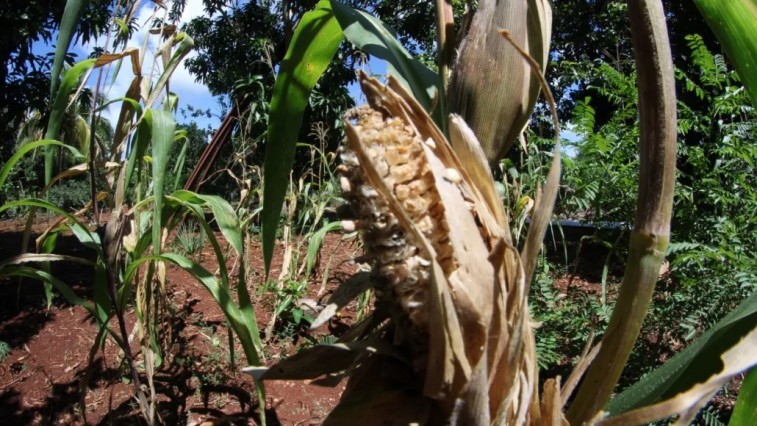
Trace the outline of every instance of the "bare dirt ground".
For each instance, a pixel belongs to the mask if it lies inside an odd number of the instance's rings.
[[[12,348],[0,362],[0,425],[143,424],[121,352],[112,340],[106,339],[103,349],[94,351],[90,370],[88,361],[97,329],[96,324],[84,308],[68,304],[62,297],[56,297],[51,307],[47,309],[41,282],[0,279],[0,340]],[[319,425],[336,404],[345,386],[344,380],[326,387],[303,381],[266,381],[266,404],[262,411],[258,405],[252,379],[239,371],[245,364],[240,344],[234,343],[235,367],[231,366],[228,336],[224,315],[207,291],[186,272],[174,266],[167,266],[167,292],[171,314],[165,328],[171,332],[166,338],[170,345],[161,368],[155,375],[155,386],[160,399],[158,412],[166,425],[258,425],[263,414],[269,425]],[[324,303],[338,284],[356,271],[354,240],[344,240],[340,234],[328,234],[316,270],[308,283],[307,297]],[[309,332],[306,325],[294,326],[292,322],[282,321],[266,339],[265,356],[268,365],[327,336],[340,336],[355,319],[355,306],[348,306],[339,316],[315,332]],[[566,295],[576,293],[597,298],[601,290],[601,269],[606,253],[583,251],[575,274],[563,273],[553,277],[556,290]],[[261,244],[253,242],[250,252],[253,270],[249,271],[248,290],[253,297],[259,326],[263,331],[274,309],[274,300],[260,287],[263,281]],[[92,269],[70,264],[53,264],[53,274],[70,285],[79,296],[91,298]],[[19,253],[23,220],[0,221],[0,261]],[[73,236],[59,239],[58,250],[74,256],[93,256]],[[641,336],[651,344],[658,342],[660,347],[653,355],[659,362],[673,353],[656,334]],[[719,397],[716,407],[732,409],[739,383],[731,383],[729,397]],[[208,270],[214,271],[218,266],[207,243],[199,260]],[[284,253],[279,246],[274,255],[271,277],[278,277]],[[617,265],[610,269],[611,281],[617,283],[623,273]],[[567,359],[554,373],[563,375],[570,370],[571,359]],[[135,318],[133,310],[127,312],[127,329],[133,331]],[[49,224],[42,221],[33,228],[38,233]],[[614,298],[617,286],[611,286],[608,297]],[[86,393],[81,390],[85,380],[88,384]],[[318,294],[325,281],[325,292]],[[557,264],[565,259],[553,258]],[[227,266],[233,270],[233,259]]]
[[[0,425],[51,424],[142,424],[121,350],[108,338],[103,349],[95,353],[92,369],[88,372],[88,356],[97,330],[96,324],[83,307],[68,304],[63,298],[56,297],[51,307],[47,310],[41,282],[0,280],[0,340],[12,348],[0,364]],[[224,315],[207,291],[186,272],[170,265],[167,269],[169,302],[173,313],[168,327],[171,345],[162,367],[155,375],[155,385],[160,396],[159,412],[165,424],[242,425],[260,423],[260,413],[252,379],[239,371],[245,365],[242,347],[235,343],[236,369],[230,368],[228,336]],[[275,381],[266,383],[267,398],[264,412],[269,424],[298,425],[319,424],[336,404],[344,387],[344,381],[325,388],[305,382]],[[271,363],[315,342],[319,337],[340,332],[347,328],[355,311],[349,308],[338,319],[312,333],[307,331],[307,325],[295,326],[290,321],[276,327],[266,346],[266,359]],[[317,295],[323,281],[322,271],[317,271],[311,278],[307,297],[325,301],[339,282],[356,271],[352,241],[343,241],[341,235],[331,234],[326,237],[321,254],[323,265],[331,258],[325,294]],[[259,324],[263,330],[272,313],[273,301],[264,293],[255,290],[262,280],[262,255],[260,245],[254,243],[250,254],[254,270],[248,288],[254,300]],[[92,269],[69,265],[53,265],[53,274],[70,285],[80,296],[91,297]],[[19,252],[23,221],[0,221],[0,259],[5,259]],[[72,237],[60,239],[58,247],[68,255],[89,255]],[[218,268],[210,247],[206,245],[201,261],[210,272]],[[276,249],[271,276],[276,277],[281,269],[282,250]],[[88,390],[82,400],[80,388],[89,372]],[[127,330],[133,330],[134,313],[127,313]],[[33,230],[44,229],[45,223],[40,223]]]

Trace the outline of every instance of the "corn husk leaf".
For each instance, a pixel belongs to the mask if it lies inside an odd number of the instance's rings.
[[[757,346],[757,328],[752,330],[742,338],[732,347],[723,353],[721,357],[721,369],[711,376],[704,382],[695,384],[690,388],[672,398],[656,404],[628,412],[616,417],[599,420],[594,424],[608,426],[646,423],[676,415],[679,416],[674,426],[684,426],[691,423],[700,409],[735,375],[749,369],[757,363],[757,358],[754,354],[754,350]]]
[[[461,45],[448,90],[449,110],[460,115],[473,130],[481,144],[489,162],[493,163],[501,159],[510,148],[523,130],[533,110],[541,85],[519,53],[496,32],[501,27],[509,31],[518,45],[523,47],[539,64],[542,74],[546,68],[551,35],[552,17],[550,3],[545,0],[488,0],[479,2],[479,7],[473,19],[470,30]]]

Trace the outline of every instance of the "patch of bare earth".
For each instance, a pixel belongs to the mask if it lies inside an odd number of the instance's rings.
[[[12,348],[0,364],[0,424],[142,424],[122,353],[111,338],[94,351],[91,364],[89,358],[98,326],[83,307],[71,305],[58,296],[47,310],[41,283],[28,280],[0,279],[0,340]],[[155,387],[160,400],[158,411],[166,424],[259,424],[261,414],[251,377],[238,371],[246,365],[241,347],[235,340],[233,350],[235,363],[232,368],[225,317],[208,292],[186,272],[174,266],[167,266],[169,314],[165,315],[167,335],[163,337],[168,346],[162,366],[155,374]],[[345,384],[343,380],[328,387],[300,381],[275,381],[266,383],[267,398],[264,413],[270,425],[318,425],[337,403]],[[326,235],[317,270],[310,279],[306,297],[324,302],[339,282],[355,272],[354,245],[337,234]],[[305,325],[284,327],[285,321],[278,322],[271,336],[262,336],[266,340],[265,355],[269,364],[315,342],[320,337],[346,330],[352,315],[348,306],[347,314],[311,334]],[[248,288],[256,308],[260,329],[268,324],[275,301],[257,288],[262,285],[262,252],[259,244],[251,244],[253,272],[248,274]],[[91,298],[92,271],[84,266],[53,265],[53,273],[69,285],[82,297]],[[19,253],[23,221],[0,221],[0,260]],[[71,237],[64,237],[58,244],[68,254],[93,257]],[[207,244],[199,261],[211,272],[219,267]],[[271,277],[278,277],[283,255],[281,248],[276,248]],[[134,330],[134,312],[127,312],[127,330]],[[133,336],[132,345],[139,361],[138,336]],[[32,228],[39,233],[48,224],[44,222]],[[88,383],[86,392],[81,392],[84,381]],[[325,280],[323,274],[327,266],[329,272]],[[233,271],[233,258],[227,266]]]

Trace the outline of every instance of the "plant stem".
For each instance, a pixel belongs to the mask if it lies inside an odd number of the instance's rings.
[[[629,256],[621,290],[599,353],[590,368],[567,415],[570,424],[583,424],[595,416],[604,406],[611,396],[635,343],[652,297],[669,239],[675,177],[676,109],[675,86],[670,48],[661,0],[630,0],[628,4],[638,77],[640,125],[640,178],[635,227],[631,235]]]
[[[437,34],[437,50],[439,70],[442,83],[441,88],[442,92],[446,91],[447,84],[449,77],[450,67],[454,53],[455,42],[454,17],[452,5],[450,0],[436,0]]]

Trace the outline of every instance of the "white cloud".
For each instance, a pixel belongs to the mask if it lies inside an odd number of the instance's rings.
[[[183,14],[181,18],[181,22],[187,22],[192,19],[201,16],[205,14],[203,0],[187,0]]]

